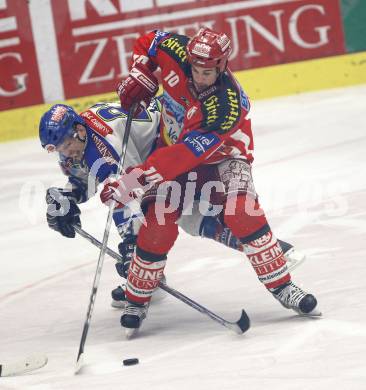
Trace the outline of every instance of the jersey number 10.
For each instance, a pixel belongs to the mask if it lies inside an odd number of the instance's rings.
[[[170,87],[173,87],[179,83],[179,77],[174,71],[170,71],[169,73],[164,79]]]

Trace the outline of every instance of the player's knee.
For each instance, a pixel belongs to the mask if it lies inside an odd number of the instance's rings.
[[[227,227],[229,227],[234,235],[239,238],[243,238],[252,234],[258,231],[265,225],[267,225],[266,217],[257,200],[245,195],[240,195],[236,197],[228,198],[225,206],[224,221]]]
[[[164,215],[164,224],[159,224],[153,205],[149,206],[145,216],[146,221],[146,225],[143,224],[140,229],[137,241],[138,247],[147,252],[158,254],[167,254],[172,247],[178,235],[178,226],[176,222],[179,216],[178,212],[169,213]]]

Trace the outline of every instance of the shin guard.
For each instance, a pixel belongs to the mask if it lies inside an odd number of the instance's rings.
[[[275,288],[287,282],[291,279],[281,247],[270,229],[268,224],[257,232],[248,237],[241,239],[241,241],[244,245],[244,251],[251,263],[260,281],[264,284],[266,288]]]
[[[140,304],[144,304],[149,302],[154,291],[157,287],[163,275],[164,269],[166,262],[166,255],[157,255],[145,252],[138,247],[137,248],[130,266],[127,279],[126,292],[126,297],[128,301]]]

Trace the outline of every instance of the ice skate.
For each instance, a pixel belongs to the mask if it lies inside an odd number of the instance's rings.
[[[292,309],[301,315],[306,316],[321,316],[321,312],[317,309],[317,301],[315,297],[311,294],[305,292],[291,281],[275,289],[270,289],[270,291],[275,298],[287,309]]]
[[[285,260],[286,260],[288,268],[289,271],[293,271],[296,268],[301,264],[302,264],[306,257],[307,256],[303,253],[294,248],[294,246],[284,241],[278,239],[278,242],[283,252]]]
[[[123,283],[121,286],[119,286],[112,290],[111,295],[112,297],[111,306],[115,308],[121,309],[125,307],[126,302],[126,298],[125,293],[126,287]]]
[[[137,333],[141,326],[143,321],[146,317],[149,305],[148,303],[144,304],[138,304],[127,301],[120,321],[123,328],[125,328],[126,337],[129,338],[133,337]]]

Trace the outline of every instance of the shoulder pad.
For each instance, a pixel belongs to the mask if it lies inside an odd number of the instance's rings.
[[[176,61],[179,66],[188,66],[186,47],[189,40],[189,38],[185,36],[177,34],[170,34],[168,38],[165,39],[160,43],[159,48],[166,53]]]
[[[239,121],[242,115],[242,111],[240,90],[234,81],[228,77],[222,79],[222,82],[217,89],[212,91],[212,93],[208,93],[201,101],[201,103],[203,118],[202,124],[205,131],[215,131],[220,134],[224,134],[234,128]]]

